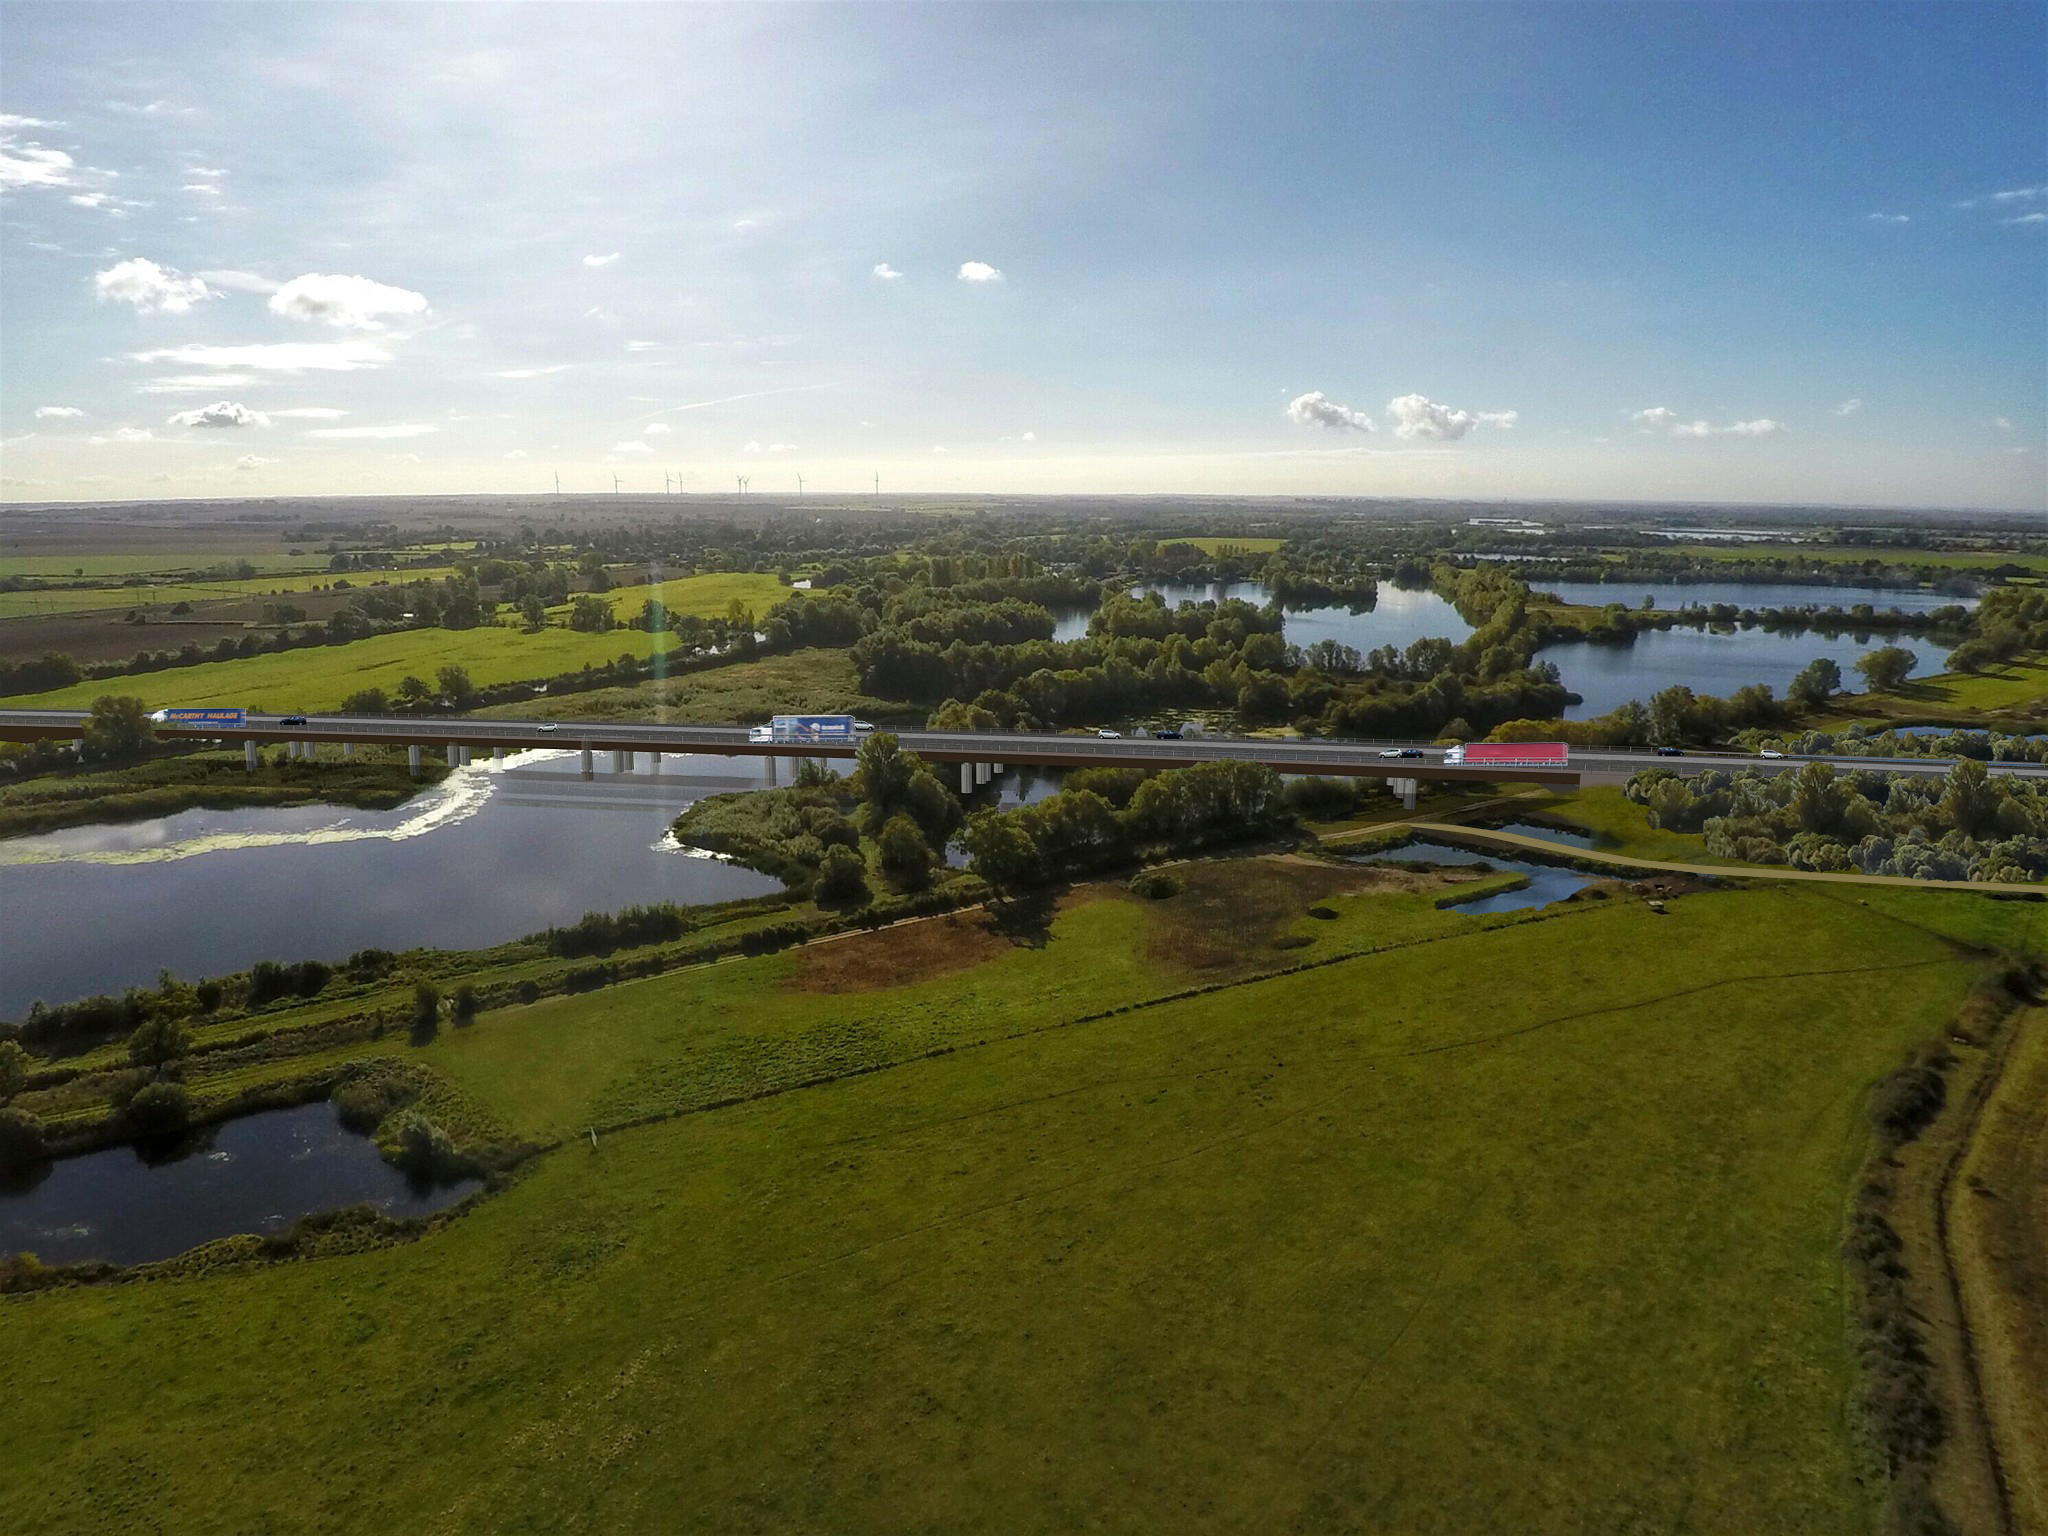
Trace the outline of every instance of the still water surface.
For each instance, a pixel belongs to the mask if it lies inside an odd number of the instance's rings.
[[[1863,603],[1880,612],[1922,613],[1953,605],[1974,609],[1978,599],[1919,588],[1835,586],[1811,583],[1624,581],[1553,581],[1539,576],[1531,581],[1532,590],[1553,593],[1565,602],[1598,607],[1614,603],[1637,609],[1648,595],[1659,608],[1676,609],[1691,605],[1730,605],[1739,609],[1794,608],[1850,608]]]
[[[190,812],[146,822],[89,827],[0,842],[0,1017],[18,1018],[38,996],[52,1002],[154,982],[161,967],[190,978],[241,970],[259,958],[339,960],[358,948],[475,947],[501,942],[597,911],[650,902],[709,903],[777,892],[780,881],[734,865],[677,851],[667,840],[668,825],[684,806],[708,795],[766,785],[766,759],[664,756],[661,773],[610,774],[605,756],[594,780],[582,781],[573,752],[533,752],[463,769],[395,811],[358,811],[332,807]]]
[[[1447,844],[1415,840],[1394,849],[1356,857],[1356,862],[1376,863],[1403,862],[1449,865],[1486,864],[1496,871],[1521,873],[1528,878],[1523,888],[1456,903],[1453,910],[1472,915],[1539,908],[1561,900],[1593,882],[1594,878],[1565,868],[1517,859],[1496,853],[1481,853]]]
[[[1639,632],[1630,643],[1615,645],[1576,641],[1544,648],[1537,656],[1558,666],[1565,686],[1582,695],[1582,703],[1566,707],[1565,718],[1580,719],[1600,715],[1632,699],[1646,703],[1663,688],[1683,684],[1698,693],[1726,697],[1747,684],[1767,684],[1781,697],[1790,681],[1810,662],[1822,656],[1836,661],[1850,689],[1861,687],[1853,665],[1865,653],[1896,642],[1919,658],[1912,675],[1925,676],[1944,670],[1949,648],[1924,637],[1822,632],[1772,633],[1755,627],[1730,631],[1679,627]]]
[[[330,1103],[315,1103],[238,1118],[196,1133],[168,1157],[153,1162],[128,1145],[63,1159],[21,1176],[0,1179],[0,1253],[33,1252],[49,1265],[97,1259],[124,1265],[164,1259],[221,1236],[279,1233],[301,1216],[366,1202],[393,1217],[422,1216],[450,1205],[478,1186],[476,1179],[436,1185],[417,1182],[382,1160],[371,1140],[342,1128]]]

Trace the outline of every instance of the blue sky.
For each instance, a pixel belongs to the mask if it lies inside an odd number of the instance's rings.
[[[11,500],[306,493],[580,490],[685,488],[855,490],[1191,492],[2048,506],[2048,6],[1827,4],[1188,6],[8,5],[1,9],[0,494]]]

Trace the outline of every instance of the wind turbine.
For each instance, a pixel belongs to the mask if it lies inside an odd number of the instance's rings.
[[[802,497],[804,493],[804,479],[800,472],[796,472],[796,477],[799,496]]]
[[[615,471],[614,478],[614,487],[615,495],[619,494],[620,490],[620,478]]]
[[[879,496],[879,473],[874,474],[874,494]]]
[[[561,492],[559,472],[554,472],[554,495],[560,496]]]

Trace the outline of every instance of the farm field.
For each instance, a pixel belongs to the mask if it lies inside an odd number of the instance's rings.
[[[1276,537],[1197,537],[1175,538],[1164,542],[1192,545],[1211,557],[1220,556],[1225,550],[1252,554],[1269,554],[1283,547],[1289,541]]]
[[[348,581],[351,590],[416,581],[439,581],[451,574],[453,567],[442,566],[402,571],[331,573],[323,568],[316,572],[205,582],[170,582],[140,587],[67,588],[0,592],[0,619],[135,608],[155,609],[183,602],[195,605],[228,602],[332,588],[337,581]]]
[[[193,573],[225,561],[247,560],[262,573],[325,572],[330,556],[317,550],[294,555],[277,549],[273,540],[253,549],[237,543],[172,550],[107,553],[57,553],[21,554],[0,550],[0,574],[55,580]]]
[[[634,631],[583,633],[553,627],[531,634],[498,624],[468,630],[423,629],[374,636],[344,645],[314,647],[76,684],[60,690],[8,699],[13,708],[75,708],[106,694],[141,696],[147,706],[232,707],[333,711],[351,693],[376,686],[391,694],[404,676],[414,675],[431,684],[438,667],[465,666],[477,688],[515,681],[543,679],[590,664],[608,663],[629,652],[641,657],[673,647],[673,635],[651,636]]]
[[[1188,908],[1093,887],[1067,903],[1041,942],[1014,944],[969,915],[498,1011],[408,1055],[502,1127],[558,1144],[506,1191],[415,1243],[343,1257],[34,1295],[0,1305],[11,1382],[38,1404],[0,1444],[0,1514],[13,1529],[389,1527],[583,1529],[1434,1531],[1658,1529],[1867,1532],[1875,1477],[1859,1452],[1839,1241],[1868,1084],[1948,1020],[1976,969],[1946,938],[2003,935],[2012,910],[1971,897],[1871,891],[1868,904],[1782,888],[1683,896],[1662,917],[1624,897],[1487,920],[1437,911],[1427,892],[1354,885],[1290,860],[1213,865]],[[1286,976],[1247,973],[1349,949],[1371,939],[1387,947]]]
[[[758,721],[778,712],[851,713],[883,723],[923,724],[927,710],[862,694],[849,652],[843,650],[807,649],[691,671],[631,686],[565,694],[487,708],[478,714],[501,718],[569,718],[603,720],[679,720],[710,723]]]
[[[668,612],[705,618],[724,617],[735,600],[752,611],[757,619],[764,618],[769,609],[793,594],[773,573],[723,572],[671,579],[660,583],[660,598]],[[644,603],[656,595],[656,587],[652,583],[614,588],[608,595],[614,612],[622,621],[638,616]]]

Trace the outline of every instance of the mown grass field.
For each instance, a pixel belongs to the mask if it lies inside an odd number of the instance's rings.
[[[708,618],[724,618],[735,600],[754,613],[757,620],[765,617],[770,608],[794,594],[773,573],[727,572],[676,578],[659,583],[661,601],[670,613]],[[653,583],[618,587],[608,594],[614,611],[622,621],[638,616],[644,603],[656,595]]]
[[[0,554],[0,575],[61,579],[196,572],[225,561],[247,560],[261,572],[293,572],[324,571],[331,557],[317,550],[295,555],[274,549],[248,550],[225,542],[218,552],[187,549],[160,552],[129,551],[107,554]]]
[[[431,685],[440,666],[465,666],[475,687],[547,678],[591,664],[609,663],[627,652],[641,657],[673,647],[673,635],[654,636],[630,630],[583,634],[554,626],[532,634],[499,624],[460,631],[440,629],[411,630],[375,636],[344,645],[315,647],[103,680],[90,680],[59,690],[8,699],[11,708],[81,708],[105,694],[141,696],[147,706],[234,707],[331,712],[353,692],[376,686],[391,695],[405,676],[416,676]]]
[[[1837,706],[1860,717],[1878,710],[1888,719],[1909,720],[1924,717],[1964,719],[1970,715],[2008,713],[2048,704],[2048,658],[2037,657],[2019,660],[1978,674],[1948,673],[1914,681],[1896,692],[1847,697]]]
[[[354,589],[416,581],[440,581],[452,572],[446,566],[396,572],[360,572],[336,574],[325,571],[207,582],[177,582],[138,587],[106,587],[0,592],[0,619],[68,613],[164,607],[182,602],[194,604],[223,603],[330,588],[343,579]]]
[[[1194,546],[1213,558],[1227,550],[1247,554],[1269,554],[1281,548],[1288,542],[1285,538],[1223,536],[1219,537],[1178,537],[1160,540],[1164,543],[1184,544]]]
[[[1789,888],[1689,896],[1661,917],[1624,898],[1493,920],[1436,912],[1427,892],[1394,888],[1322,895],[1339,917],[1274,923],[1314,937],[1280,964],[1376,935],[1391,948],[1290,975],[1248,980],[1172,938],[1192,920],[1111,892],[1068,904],[1039,944],[931,924],[500,1011],[414,1055],[513,1128],[568,1139],[510,1189],[421,1242],[349,1257],[6,1300],[0,1330],[16,1412],[0,1445],[0,1517],[15,1530],[858,1531],[1868,1531],[1874,1504],[1858,1447],[1839,1243],[1867,1085],[1949,1017],[1975,969],[1944,935],[2009,921],[2013,905],[1913,891],[1855,901]],[[583,1127],[649,1113],[673,1117],[587,1142]],[[1206,980],[1204,995],[1144,1003]]]

